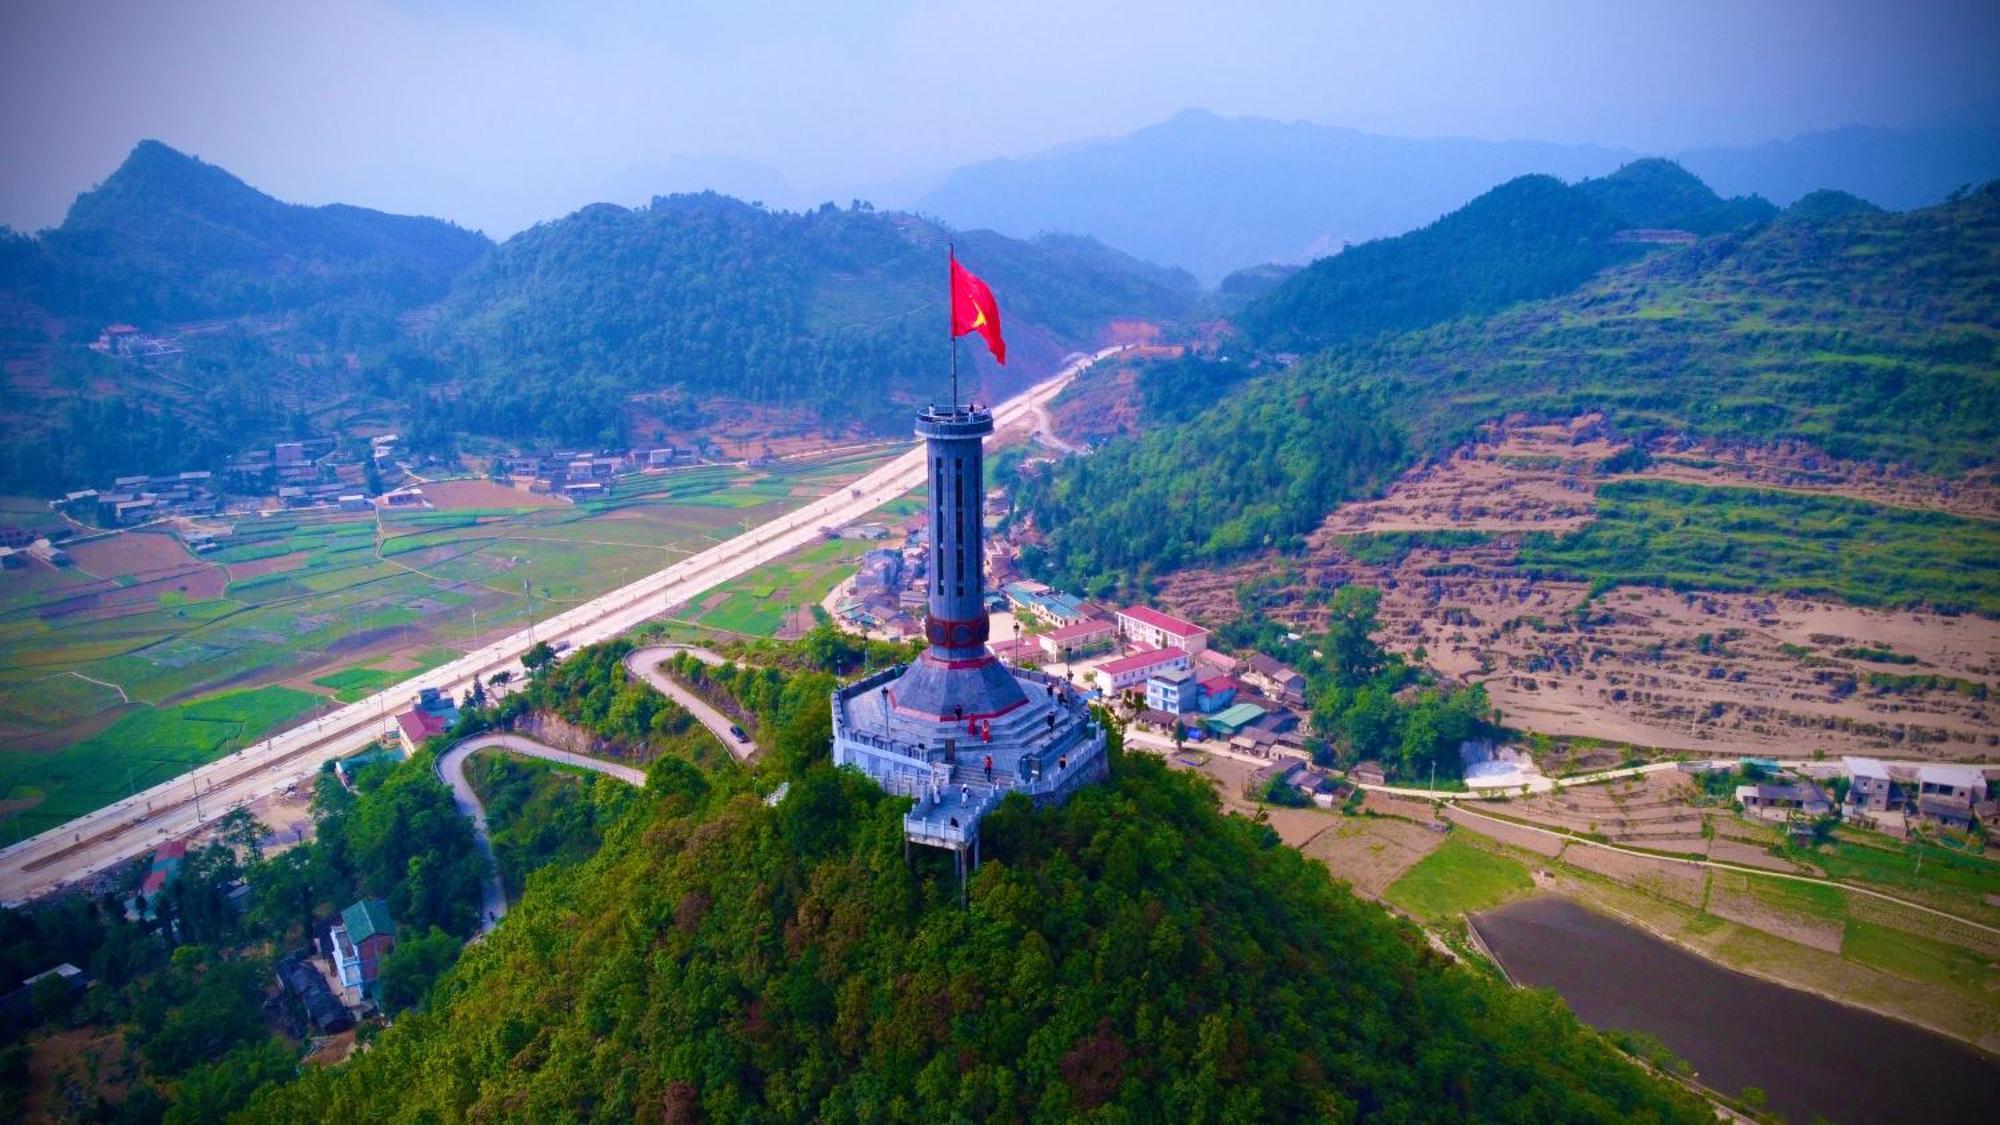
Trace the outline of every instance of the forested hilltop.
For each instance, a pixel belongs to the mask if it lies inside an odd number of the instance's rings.
[[[1023,243],[987,232],[958,233],[912,216],[828,205],[805,213],[771,212],[717,194],[662,197],[642,209],[597,205],[512,238],[460,278],[441,308],[435,341],[449,366],[473,377],[449,408],[460,427],[477,432],[583,440],[616,426],[627,396],[666,388],[696,399],[707,396],[802,409],[883,432],[905,426],[910,404],[944,386],[944,250],[955,237],[960,255],[1001,293],[1010,340],[1027,356],[1055,357],[1093,341],[1112,318],[1181,320],[1198,311],[1200,295],[1192,277],[1129,258],[1089,239],[1051,235]],[[1000,374],[968,349],[962,358],[969,371]]]
[[[1771,219],[1778,209],[1757,196],[1723,200],[1697,178],[1669,160],[1651,159],[1632,162],[1607,176],[1570,185],[1548,175],[1522,176],[1497,187],[1427,227],[1399,236],[1369,242],[1313,263],[1240,311],[1235,322],[1258,343],[1271,348],[1307,351],[1497,310],[1518,302],[1565,293],[1609,266],[1634,259],[1655,247],[1644,240],[1671,231],[1705,236]]]
[[[485,236],[436,219],[396,215],[345,205],[313,207],[284,203],[257,190],[226,171],[153,140],[141,141],[111,177],[76,199],[62,224],[34,241],[16,240],[10,269],[0,272],[0,281],[20,285],[44,307],[60,315],[151,322],[283,311],[334,301],[398,309],[438,299],[458,273],[492,246]]]
[[[760,728],[773,754],[760,770],[703,769],[676,755],[654,762],[645,791],[608,829],[593,860],[537,874],[503,926],[470,948],[419,1011],[407,1012],[351,1062],[260,1093],[244,1117],[252,1121],[435,1119],[775,1120],[1108,1119],[1194,1121],[1388,1119],[1708,1120],[1699,1101],[1635,1067],[1546,993],[1522,992],[1436,956],[1414,929],[1357,898],[1261,824],[1222,815],[1208,783],[1146,755],[1114,756],[1113,782],[1044,813],[1016,799],[985,821],[986,858],[963,909],[947,858],[920,848],[913,866],[903,859],[902,800],[828,764],[824,672],[801,668],[722,679],[762,684],[771,704]],[[783,780],[791,787],[774,808],[759,798]]]
[[[1269,548],[1292,549],[1339,503],[1377,491],[1410,464],[1456,446],[1481,422],[1514,413],[1554,420],[1602,410],[1613,429],[1637,440],[1668,431],[1746,443],[1796,438],[1837,457],[1902,464],[1949,475],[1989,462],[2000,445],[2000,351],[2000,185],[1990,185],[1933,208],[1893,215],[1841,204],[1736,230],[1607,271],[1567,295],[1323,351],[1282,372],[1253,379],[1183,424],[1164,425],[1022,482],[1022,500],[1048,540],[1029,565],[1076,587],[1101,586]]]

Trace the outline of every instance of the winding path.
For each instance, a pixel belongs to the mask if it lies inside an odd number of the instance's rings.
[[[547,746],[518,735],[494,732],[466,738],[448,748],[436,761],[437,774],[451,790],[456,809],[470,820],[477,846],[487,865],[488,877],[482,891],[481,933],[491,931],[507,911],[508,903],[487,826],[484,809],[465,773],[465,765],[473,754],[486,749],[498,749],[518,755],[591,770],[637,786],[645,785],[645,773],[634,767],[600,760]]]
[[[681,652],[689,653],[704,664],[717,667],[727,661],[719,654],[699,646],[668,644],[639,649],[627,655],[624,662],[628,671],[687,710],[699,721],[739,760],[747,760],[759,747],[747,737],[739,739],[731,729],[736,725],[728,716],[658,669],[660,663]]]

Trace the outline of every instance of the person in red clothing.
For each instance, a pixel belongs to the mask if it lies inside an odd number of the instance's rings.
[[[984,756],[983,767],[986,781],[990,784],[993,779],[993,760],[990,754]]]

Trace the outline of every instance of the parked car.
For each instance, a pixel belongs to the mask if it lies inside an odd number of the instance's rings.
[[[747,733],[739,725],[733,724],[729,728],[731,736],[738,742],[748,742],[749,740]]]

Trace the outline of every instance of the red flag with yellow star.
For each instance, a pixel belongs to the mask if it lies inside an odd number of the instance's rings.
[[[977,332],[983,337],[997,362],[1005,364],[1006,346],[1002,336],[999,312],[996,299],[985,282],[958,264],[954,253],[950,263],[952,314],[952,333],[954,338]]]

